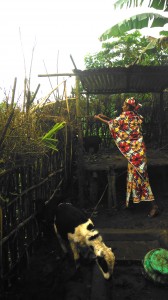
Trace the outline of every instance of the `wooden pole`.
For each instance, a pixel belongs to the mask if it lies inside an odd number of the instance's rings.
[[[70,57],[75,69],[77,69],[76,65],[72,56],[71,54]]]
[[[164,111],[163,96],[163,90],[160,94],[160,99],[159,108],[160,112],[159,110],[159,117],[160,115],[159,120],[160,118],[159,123],[160,123],[159,126],[159,144],[160,148],[162,146],[163,138],[163,134],[164,118]]]
[[[38,77],[49,77],[64,76],[69,76],[67,77],[71,76],[69,77],[74,76],[76,75],[73,73],[55,73],[53,74],[39,74]]]
[[[87,116],[89,116],[89,96],[87,93],[87,107],[86,108],[87,112]],[[89,129],[88,122],[88,118],[85,119],[86,125],[86,136],[88,136],[88,127]]]
[[[108,208],[111,213],[112,209],[112,208],[117,207],[116,192],[116,176],[115,171],[112,166],[111,168],[110,166],[108,173]]]
[[[84,205],[84,179],[83,162],[83,138],[82,131],[81,116],[80,105],[80,101],[79,82],[79,78],[80,77],[76,76],[76,115],[77,119],[78,137],[78,180],[79,198],[79,203],[82,208]],[[72,56],[71,54],[70,56],[71,60],[75,69],[76,71],[77,69],[77,68]]]
[[[95,205],[96,202],[97,204],[98,196],[98,175],[96,171],[93,171],[90,176],[90,194],[89,192],[90,198],[90,203],[91,205]]]
[[[14,84],[12,92],[12,97],[11,106],[13,109],[14,104],[15,94],[16,88],[17,78],[14,79]]]
[[[2,208],[0,205],[0,240],[2,240],[3,234],[3,217]],[[0,250],[0,255],[1,253],[1,248]],[[1,260],[1,256],[0,258]]]
[[[76,75],[76,116],[77,120],[78,138],[78,176],[78,188],[79,204],[82,208],[84,205],[84,191],[83,193],[84,187],[84,182],[83,163],[83,139],[81,125],[81,119],[80,102],[79,83],[79,79]]]
[[[81,117],[80,108],[80,102],[79,87],[79,79],[77,75],[76,78],[76,114],[78,124],[79,122],[79,118]]]

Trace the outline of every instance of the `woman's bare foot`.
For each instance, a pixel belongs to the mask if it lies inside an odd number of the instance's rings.
[[[153,206],[148,215],[148,217],[152,218],[157,216],[159,213],[159,209],[157,205],[156,204],[154,205]]]

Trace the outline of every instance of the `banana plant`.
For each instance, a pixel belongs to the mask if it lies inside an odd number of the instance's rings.
[[[45,145],[47,147],[53,150],[58,152],[58,151],[57,145],[59,140],[52,136],[55,136],[58,132],[60,130],[65,126],[66,122],[62,122],[60,123],[56,123],[51,130],[44,135],[41,139],[42,141]]]
[[[132,16],[128,19],[126,19],[121,22],[114,25],[103,33],[100,37],[100,41],[104,41],[109,39],[112,37],[119,37],[123,35],[125,33],[133,29],[142,29],[148,27],[152,28],[157,27],[162,27],[168,23],[168,15],[167,13],[168,9],[167,0],[149,0],[148,3],[147,11],[143,13],[137,14]],[[125,6],[126,8],[143,6],[143,5],[145,1],[143,0],[118,0],[114,2],[114,9],[118,9],[117,8],[121,9]],[[165,30],[160,32],[161,35],[166,34],[167,36],[168,32],[168,31]]]
[[[168,5],[167,0],[148,0],[148,4],[147,1],[141,0],[116,0],[114,4],[114,8],[116,9],[117,8],[129,7],[136,7],[141,6],[146,2],[147,6],[151,8],[154,8],[160,10],[168,11]]]

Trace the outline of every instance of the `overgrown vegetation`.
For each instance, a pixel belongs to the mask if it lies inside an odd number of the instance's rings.
[[[48,103],[37,109],[33,110],[33,103],[30,107],[31,109],[25,111],[18,105],[12,105],[9,99],[0,103],[0,152],[1,156],[0,161],[0,167],[1,171],[10,166],[10,167],[22,162],[30,161],[41,156],[46,155],[48,151],[58,151],[59,147],[59,140],[57,137],[61,129],[62,133],[62,138],[65,138],[64,146],[67,147],[66,141],[67,131],[71,127],[65,101],[57,101],[54,103]],[[72,112],[75,108],[73,106]]]

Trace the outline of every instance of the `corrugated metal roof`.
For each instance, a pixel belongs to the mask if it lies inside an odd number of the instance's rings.
[[[74,72],[79,78],[85,91],[89,94],[109,94],[126,93],[130,92],[135,93],[139,92],[140,93],[150,92],[157,93],[161,92],[167,88],[168,88],[168,66],[132,66],[127,68],[125,67],[103,68],[95,69],[91,69],[82,71],[77,69],[74,70]]]

